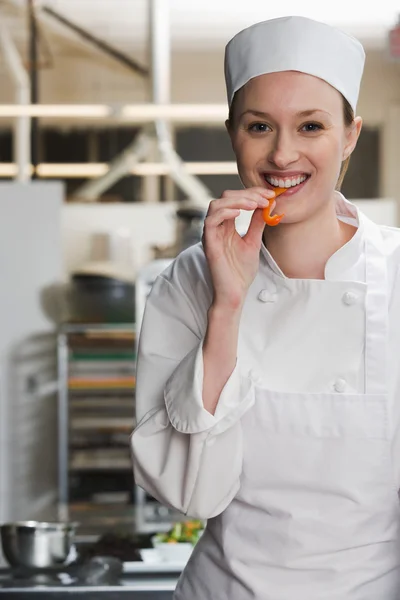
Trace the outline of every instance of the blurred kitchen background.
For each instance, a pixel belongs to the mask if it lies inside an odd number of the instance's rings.
[[[298,13],[337,25],[362,40],[368,56],[358,110],[365,124],[342,191],[378,223],[400,225],[400,4],[396,1],[366,2],[336,2],[235,0],[0,0],[0,325],[0,522],[31,519],[78,520],[81,538],[94,539],[109,530],[154,532],[167,529],[175,517],[134,486],[128,440],[134,425],[135,372],[136,349],[145,298],[155,277],[182,249],[200,240],[203,218],[209,200],[228,188],[241,187],[224,124],[227,113],[223,73],[223,46],[240,28],[268,18]],[[245,231],[245,216],[237,225]]]

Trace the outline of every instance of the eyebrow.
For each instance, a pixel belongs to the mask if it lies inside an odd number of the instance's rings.
[[[316,113],[323,113],[329,116],[333,116],[329,112],[322,109],[310,109],[298,112],[295,116],[302,117],[308,117]],[[247,114],[251,114],[263,118],[271,118],[271,115],[265,112],[260,111],[253,109],[248,109],[241,114],[239,118],[240,119]]]

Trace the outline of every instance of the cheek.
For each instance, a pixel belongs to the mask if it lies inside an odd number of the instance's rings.
[[[235,149],[236,160],[239,176],[243,184],[247,188],[259,184],[257,174],[257,167],[262,159],[262,154],[256,144],[243,143]]]
[[[268,150],[267,149],[266,144],[259,141],[247,138],[240,138],[234,146],[234,150],[237,162],[240,168],[249,169],[253,168],[258,162],[264,158]]]
[[[322,143],[320,148],[321,154],[323,154],[326,160],[330,159],[333,160],[341,160],[341,156],[343,151],[341,140],[335,139],[329,139],[325,140],[323,144]]]
[[[318,144],[313,148],[312,157],[310,152],[309,156],[314,165],[319,173],[324,173],[330,178],[334,178],[339,173],[342,161],[343,152],[342,143],[338,140],[324,140],[323,143]]]

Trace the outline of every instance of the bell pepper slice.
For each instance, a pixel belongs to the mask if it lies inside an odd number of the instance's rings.
[[[269,206],[263,209],[263,216],[264,222],[268,225],[273,227],[274,226],[278,225],[284,216],[284,214],[270,216],[271,207]],[[275,187],[274,190],[276,198],[277,197],[283,193],[287,191],[288,188]]]

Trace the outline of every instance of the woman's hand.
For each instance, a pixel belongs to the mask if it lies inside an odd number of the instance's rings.
[[[262,209],[272,203],[273,210],[275,193],[271,190],[256,187],[243,190],[231,191],[225,191],[220,199],[211,201],[205,222],[203,238],[203,245],[211,273],[214,290],[214,306],[236,309],[242,306],[248,290],[258,271],[259,256],[265,224],[262,214]],[[254,211],[249,228],[245,236],[241,237],[235,229],[235,219],[240,215],[240,210]]]

